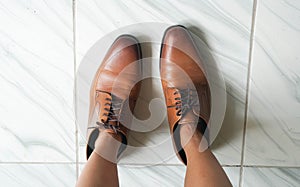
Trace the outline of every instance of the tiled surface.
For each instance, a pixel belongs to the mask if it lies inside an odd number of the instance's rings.
[[[147,187],[158,186],[166,186],[179,187],[184,186],[184,180],[186,168],[185,166],[156,166],[138,167],[134,167],[131,165],[123,165],[118,167],[118,171],[119,179],[120,186],[143,186]],[[240,167],[223,167],[225,171],[233,186],[237,187],[239,183],[239,177]],[[80,165],[80,173],[85,166],[84,165]],[[142,181],[147,181],[146,183]]]
[[[0,136],[1,141],[0,148],[1,152],[0,157],[0,162],[40,162],[75,161],[76,156],[75,147],[75,130],[73,108],[74,64],[73,60],[72,29],[72,2],[56,0],[50,2],[42,1],[34,1],[30,2],[14,0],[8,0],[0,3],[0,45],[1,49],[0,60],[0,88],[1,92],[0,101],[0,111],[1,115],[0,124]]]
[[[245,164],[250,165],[292,166],[300,166],[300,140],[299,136],[300,132],[300,62],[299,46],[300,40],[300,11],[300,1],[270,1],[259,1],[257,11],[257,17],[251,75],[249,97],[249,109],[246,136],[245,159]]]
[[[299,186],[300,182],[300,169],[298,168],[248,168],[244,168],[244,175],[243,186],[248,187],[256,186],[259,187],[271,186],[274,187],[294,187]]]
[[[74,186],[77,176],[85,162],[84,147],[85,141],[77,133],[79,145],[76,145],[75,113],[74,106],[74,69],[78,70],[83,57],[96,41],[109,33],[127,32],[126,28],[132,24],[148,22],[160,22],[162,26],[158,31],[147,31],[153,34],[148,36],[138,30],[128,32],[137,35],[138,39],[146,41],[153,36],[160,41],[163,30],[170,24],[184,24],[207,44],[209,53],[223,73],[227,90],[227,105],[225,119],[221,130],[212,147],[213,151],[225,170],[234,186],[299,186],[300,148],[299,136],[300,86],[300,60],[299,55],[300,31],[300,2],[295,0],[258,0],[200,1],[196,0],[182,1],[106,1],[78,0],[28,1],[6,0],[0,3],[0,91],[0,153],[0,186]],[[121,186],[159,185],[164,186],[183,186],[185,168],[176,157],[170,158],[159,165],[139,168],[132,167],[132,163],[148,165],[155,163],[149,157],[155,157],[154,161],[164,158],[159,152],[147,153],[141,149],[132,154],[125,154],[119,167]],[[169,134],[167,127],[165,122],[153,132],[143,133],[132,133],[130,140],[134,145],[155,145],[159,142],[165,141]],[[144,48],[145,55],[159,56],[159,43]],[[73,21],[76,21],[76,49],[73,43]],[[251,20],[255,20],[253,42],[251,46]],[[166,141],[164,148],[172,151],[170,144]],[[246,107],[247,111],[246,129],[244,129]],[[154,80],[154,86],[158,91],[159,87]],[[155,62],[147,68],[155,68]],[[151,49],[153,54],[147,53],[147,49]],[[72,10],[73,2],[77,7]],[[147,99],[141,105],[147,105]],[[140,182],[147,180],[147,184]],[[76,56],[75,62],[73,50]]]
[[[249,0],[241,2],[232,0],[226,3],[218,1],[197,1],[193,0],[188,2],[178,1],[124,1],[117,3],[114,1],[104,3],[95,1],[78,1],[77,6],[77,23],[76,21],[77,45],[76,53],[77,59],[77,69],[84,55],[95,43],[98,39],[115,30],[134,24],[144,22],[162,22],[168,24],[163,26],[156,32],[151,32],[157,34],[160,42],[164,31],[169,25],[176,24],[184,24],[195,34],[202,39],[209,47],[207,50],[222,71],[226,82],[227,92],[227,108],[224,125],[222,130],[213,146],[215,154],[222,164],[231,165],[236,165],[240,164],[242,144],[242,140],[244,120],[245,98],[247,79],[247,73],[249,50],[253,1]],[[141,151],[139,153],[146,156],[126,159],[126,163],[154,164],[158,160],[152,161],[155,156]],[[124,29],[124,32],[135,35],[140,40],[144,40],[153,36],[141,31],[143,28],[136,27],[136,30]],[[155,131],[160,133],[159,138],[165,140],[169,138],[168,126],[165,128],[166,133]],[[165,158],[165,149],[161,149],[162,151],[156,153],[156,157]],[[157,47],[152,49],[152,54],[158,56],[160,44]],[[177,158],[166,161],[171,164],[180,164]],[[115,11],[120,12],[117,14],[107,14]],[[80,153],[84,151],[84,147],[81,147]],[[235,129],[233,133],[227,129]],[[107,49],[111,43],[107,43]],[[145,158],[148,154],[150,159]],[[165,12],[161,10],[171,10]],[[158,64],[158,60],[153,65]],[[80,143],[84,145],[84,141],[79,141],[83,143]],[[149,146],[149,144],[144,144],[144,146]],[[80,95],[79,100],[83,98]],[[81,111],[78,115],[82,115]]]
[[[0,172],[1,186],[13,187],[24,186],[55,187],[60,187],[75,186],[76,180],[76,164],[0,164]]]

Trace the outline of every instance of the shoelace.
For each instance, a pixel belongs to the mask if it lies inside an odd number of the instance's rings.
[[[102,120],[96,122],[96,126],[90,127],[91,128],[97,128],[112,129],[117,135],[117,131],[120,130],[119,122],[120,114],[121,116],[120,112],[122,105],[122,100],[113,95],[111,95],[112,99],[108,98],[105,99],[106,103],[104,103],[104,109],[102,106],[102,110],[104,110],[107,112],[102,115],[108,118],[107,119],[105,122],[104,120],[100,118]],[[108,122],[116,122],[117,125],[113,125]]]
[[[177,95],[180,93],[181,97],[177,97],[175,98],[176,102],[175,103],[177,112],[176,113],[177,117],[178,116],[184,115],[186,111],[188,111],[191,107],[195,106],[199,106],[199,103],[197,91],[193,89],[187,88],[188,89],[184,89],[177,91],[176,91],[172,94]]]

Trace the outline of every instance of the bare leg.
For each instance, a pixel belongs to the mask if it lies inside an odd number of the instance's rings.
[[[183,125],[180,130],[182,146],[188,141],[184,147],[185,152],[187,157],[187,167],[185,181],[185,187],[204,186],[232,186],[228,178],[223,169],[215,157],[209,149],[207,149],[203,152],[199,152],[199,145],[202,138],[201,133],[197,132],[193,133],[193,128],[189,125]],[[206,140],[202,140],[201,147],[207,148],[207,144]],[[191,137],[192,134],[192,138],[188,140],[188,137]]]
[[[116,161],[117,153],[120,145],[112,136],[112,135],[105,132],[101,132],[96,142],[95,146],[95,150],[99,151],[93,152],[88,160],[86,165],[81,174],[79,178],[76,186],[79,187],[103,187],[101,186],[107,187],[107,186],[111,187],[115,187],[119,186],[118,181],[117,165],[116,162],[112,162],[105,159],[95,152],[100,151],[107,155],[107,154],[111,155],[114,160]]]

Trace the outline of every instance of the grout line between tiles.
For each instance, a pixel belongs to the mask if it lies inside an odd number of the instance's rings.
[[[184,166],[185,168],[185,165],[181,164],[172,164],[166,163],[156,164],[152,164],[136,163],[120,163],[122,164],[118,164],[118,166],[150,166],[148,167],[155,166],[153,167],[158,166]],[[223,167],[240,167],[240,165],[220,165]],[[85,164],[88,162],[77,162],[80,164]]]
[[[242,144],[241,161],[241,165],[239,179],[239,187],[242,187],[243,176],[243,172],[245,153],[245,148],[246,132],[248,115],[249,101],[250,82],[251,70],[252,61],[253,53],[254,36],[255,30],[256,21],[257,5],[257,0],[254,0],[253,3],[252,18],[251,25],[250,42],[249,47],[248,66],[247,78],[246,93],[245,109],[244,118],[244,122],[243,135]]]
[[[73,47],[74,71],[74,85],[73,94],[74,98],[73,102],[74,108],[74,112],[75,122],[74,120],[75,128],[75,135],[76,159],[76,180],[78,179],[79,171],[79,167],[78,163],[79,159],[79,155],[78,136],[78,127],[76,122],[77,106],[76,100],[77,96],[77,86],[76,81],[77,83],[76,69],[77,65],[76,56],[76,11],[76,4],[75,0],[72,0],[72,11],[73,29]]]
[[[70,165],[74,164],[83,165],[87,163],[85,162],[44,162],[40,161],[42,162],[0,162],[0,165],[9,165],[7,164],[16,165],[22,165],[20,164],[29,165]],[[292,169],[300,169],[300,166],[278,166],[272,165],[274,166],[268,165],[243,165],[243,167],[248,168],[272,168],[285,169],[283,168]],[[148,167],[163,166],[175,166],[173,167],[180,166],[185,167],[185,165],[181,164],[167,164],[165,163],[153,165],[141,164],[125,163],[121,163],[123,164],[118,164],[118,166],[144,166]],[[241,165],[224,165],[224,164],[220,166],[224,167],[237,168],[241,167]]]
[[[167,163],[158,164],[150,165],[152,164],[146,165],[148,164],[140,164],[136,163],[138,164],[130,163],[121,163],[123,164],[118,164],[118,166],[147,166],[151,167],[154,166],[152,167],[159,166],[181,166],[185,167],[185,165],[181,164],[165,164]],[[240,165],[220,165],[223,167],[234,167],[232,168],[236,167],[240,167]],[[83,161],[81,164],[85,164]]]
[[[51,165],[52,164],[54,165],[59,164],[63,165],[68,164],[75,164],[78,162],[0,162],[0,165],[11,164],[18,164],[16,165],[21,164],[27,165],[28,163],[28,165],[31,164],[38,164],[36,165],[40,164],[42,165],[47,164]]]
[[[282,169],[286,168],[291,169],[300,169],[300,166],[274,166],[260,165],[244,165],[245,168],[277,168]]]

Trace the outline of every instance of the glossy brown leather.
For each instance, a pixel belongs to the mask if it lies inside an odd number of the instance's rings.
[[[180,137],[174,137],[175,129],[178,131],[180,124],[189,123],[199,125],[199,120],[202,123],[208,124],[211,110],[210,105],[210,88],[205,74],[203,70],[203,64],[198,53],[197,48],[188,30],[182,26],[172,26],[166,30],[162,43],[161,49],[160,70],[163,89],[167,107],[168,119],[171,133],[174,138],[174,145],[180,159],[186,164],[186,160],[185,153],[180,144]],[[182,106],[183,93],[189,94],[189,98],[194,101],[192,105],[191,102],[188,107]],[[185,108],[185,112],[178,115],[178,107]],[[179,102],[174,98],[180,98],[180,102]],[[180,135],[177,131],[176,136]]]
[[[137,40],[137,39],[129,35],[122,35],[116,39],[108,51],[96,73],[91,87],[90,94],[89,124],[88,131],[88,144],[92,144],[94,143],[100,131],[106,131],[110,133],[121,133],[123,143],[127,144],[127,128],[121,123],[122,119],[122,116],[131,116],[129,113],[133,111],[139,92],[140,86],[136,83],[140,80],[142,75],[141,52],[140,45]],[[103,124],[107,127],[108,128],[103,128]],[[93,144],[89,146],[93,149]],[[90,140],[92,136],[94,140]],[[89,153],[87,153],[87,157],[89,157]],[[87,152],[88,152],[89,147],[87,147]]]

